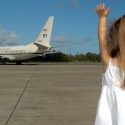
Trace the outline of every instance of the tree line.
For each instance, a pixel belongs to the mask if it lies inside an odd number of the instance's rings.
[[[85,54],[75,54],[77,55],[67,54],[63,53],[59,52],[60,53],[56,53],[48,54],[35,58],[29,61],[33,61],[48,62],[79,62],[83,61],[94,62],[101,62],[100,55],[101,54],[97,54],[89,52]]]

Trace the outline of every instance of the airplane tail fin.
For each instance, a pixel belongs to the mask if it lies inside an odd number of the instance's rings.
[[[54,17],[52,16],[50,16],[47,21],[45,25],[44,26],[44,27],[38,37],[35,42],[36,43],[40,45],[47,46],[45,47],[50,47],[50,42],[52,29],[53,25]]]

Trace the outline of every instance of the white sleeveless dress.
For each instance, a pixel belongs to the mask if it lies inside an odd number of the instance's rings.
[[[110,59],[108,67],[106,71],[102,76],[102,88],[100,98],[98,103],[97,112],[96,116],[95,125],[125,125],[125,89],[122,89],[120,86],[123,80],[122,78],[125,77],[125,71],[122,75],[124,76],[121,78],[120,73],[120,71],[118,67],[112,65],[111,59]]]

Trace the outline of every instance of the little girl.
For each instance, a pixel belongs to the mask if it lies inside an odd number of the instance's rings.
[[[98,36],[99,40],[100,52],[103,63],[104,69],[104,73],[102,76],[102,88],[100,98],[98,104],[97,113],[95,123],[95,125],[125,125],[125,15],[121,17],[117,20],[112,23],[107,36],[107,32],[107,27],[106,29],[107,23],[107,17],[110,11],[110,9],[105,7],[105,5],[103,4],[101,4],[96,7],[96,11],[99,17],[99,21]]]

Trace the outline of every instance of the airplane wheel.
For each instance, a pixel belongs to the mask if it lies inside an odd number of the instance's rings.
[[[0,65],[5,65],[6,63],[7,62],[4,61],[0,62]]]

